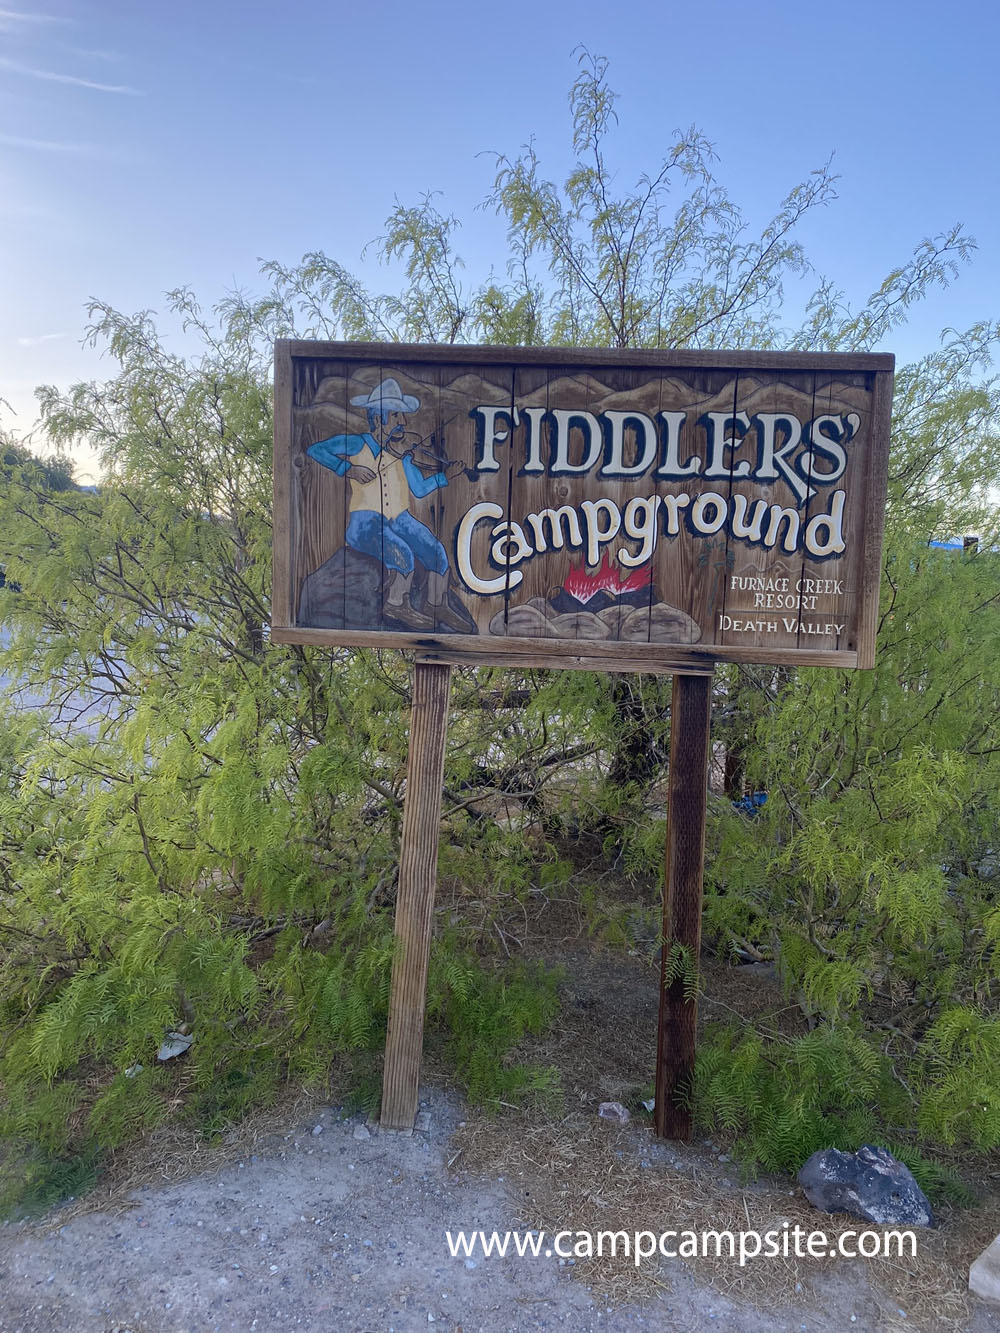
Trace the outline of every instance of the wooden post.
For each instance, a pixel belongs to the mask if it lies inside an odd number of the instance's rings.
[[[396,952],[393,963],[380,1121],[385,1128],[412,1129],[417,1109],[422,1050],[427,975],[432,932],[451,666],[416,662],[415,669],[395,923]]]
[[[692,1133],[691,1108],[683,1103],[695,1069],[697,1002],[682,976],[667,982],[672,948],[680,944],[688,953],[697,976],[701,929],[703,873],[713,675],[677,675],[673,677],[665,884],[663,906],[661,977],[656,1068],[654,1124],[658,1136],[689,1141]]]

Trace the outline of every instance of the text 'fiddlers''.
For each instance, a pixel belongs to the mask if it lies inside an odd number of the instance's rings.
[[[283,343],[276,348],[276,567],[274,636],[277,640],[438,649],[442,659],[666,671],[723,659],[864,666],[872,662],[893,358],[882,355],[657,352]]]

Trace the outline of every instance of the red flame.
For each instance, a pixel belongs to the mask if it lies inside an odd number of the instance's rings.
[[[607,552],[605,552],[600,567],[594,575],[587,574],[584,566],[571,569],[563,584],[563,589],[581,603],[587,603],[598,591],[606,591],[615,595],[640,589],[649,586],[652,581],[651,564],[635,571],[623,579],[612,565]]]

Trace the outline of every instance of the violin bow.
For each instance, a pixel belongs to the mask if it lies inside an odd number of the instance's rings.
[[[386,442],[386,447],[399,459],[411,452],[418,457],[417,461],[432,465],[440,470],[455,460],[450,459],[446,454],[437,452],[433,447],[429,447],[427,442],[434,440],[436,436],[442,435],[446,427],[457,418],[458,412],[427,435],[414,443],[410,443],[404,439],[398,446],[391,440]]]

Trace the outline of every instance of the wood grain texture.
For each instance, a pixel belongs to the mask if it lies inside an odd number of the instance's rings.
[[[677,535],[670,526],[658,534],[655,565],[657,585],[663,589],[663,598],[685,612],[698,628],[690,635],[690,644],[705,648],[726,643],[725,635],[718,630],[718,615],[725,593],[729,541],[725,534],[705,536],[692,542],[689,529],[692,505],[700,493],[715,492],[729,504],[732,489],[731,474],[721,477],[662,479],[656,485],[664,509],[672,500],[684,506],[677,509]],[[740,372],[710,366],[678,374],[665,372],[661,378],[661,411],[686,411],[676,456],[683,465],[701,454],[708,465],[708,450],[699,438],[703,430],[700,424],[707,412],[733,414],[739,399]],[[729,450],[730,468],[739,450]]]
[[[588,653],[586,641],[580,641],[576,650],[561,657],[558,663],[559,669],[566,669],[616,673],[672,674],[680,670],[692,674],[710,674],[714,669],[714,664],[668,663],[639,658],[602,656],[597,653]],[[490,655],[487,664],[482,655],[464,654],[456,649],[423,650],[415,654],[415,661],[439,662],[468,666],[511,666],[522,670],[553,667],[553,659],[538,652],[521,654],[510,652],[500,643]]]
[[[843,530],[848,549],[859,553],[856,560],[811,561],[803,554],[794,564],[795,586],[799,591],[799,605],[795,613],[803,627],[817,621],[815,606],[821,607],[819,622],[830,631],[822,635],[817,646],[856,651],[859,631],[859,566],[863,558],[862,515],[867,477],[862,476],[861,484],[849,487],[845,503]],[[855,372],[844,374],[835,379],[815,371],[812,375],[812,416],[835,414],[850,409],[860,421],[858,432],[850,443],[850,451],[863,450],[865,459],[869,456],[871,421],[871,377]],[[810,483],[811,492],[802,508],[802,523],[806,526],[825,501],[819,492],[824,462],[814,448],[807,454],[805,473]],[[801,627],[797,634],[797,646],[806,646],[806,636]],[[817,595],[815,588],[828,587],[832,582],[835,590]]]
[[[414,669],[413,698],[395,923],[396,952],[393,963],[380,1121],[383,1126],[396,1129],[412,1128],[417,1108],[422,1050],[427,976],[432,931],[451,668],[446,665],[417,663]]]
[[[888,458],[890,445],[893,377],[890,371],[884,370],[876,373],[872,405],[872,439],[868,459],[869,473],[865,490],[863,525],[865,547],[862,565],[861,609],[858,628],[859,668],[870,669],[875,665],[875,643],[878,621],[885,506],[887,489]]]
[[[713,573],[721,576],[721,594],[714,603],[716,641],[727,646],[740,646],[758,651],[779,641],[784,648],[799,646],[797,632],[783,633],[783,616],[798,621],[799,598],[795,594],[796,577],[801,573],[802,557],[786,557],[779,548],[767,550],[758,545],[727,537],[712,562]],[[791,399],[802,409],[812,412],[814,372],[784,373],[780,385],[774,380],[761,383],[749,372],[741,372],[734,381],[733,410],[774,412]],[[734,448],[729,455],[729,475],[724,486],[730,504],[735,494],[744,498],[748,515],[769,511],[774,501],[794,508],[797,497],[790,493],[787,484],[770,487],[740,479],[738,469],[745,466],[745,448]],[[783,591],[754,591],[758,584]],[[779,599],[784,604],[779,608],[773,604]],[[764,519],[762,526],[766,527],[771,519]]]
[[[293,489],[293,477],[288,465],[293,453],[293,445],[290,436],[293,420],[292,362],[288,342],[278,342],[275,349],[274,376],[274,449],[272,615],[274,623],[284,625],[294,623],[296,618],[292,602],[293,552],[295,548]]]
[[[698,998],[687,993],[683,978],[667,979],[672,947],[679,945],[685,950],[697,971],[700,950],[702,894],[713,678],[677,674],[673,680],[661,974],[656,1068],[654,1124],[658,1136],[689,1141],[693,1130],[688,1096],[694,1071]]]
[[[454,344],[419,344],[277,340],[276,347],[286,348],[291,357],[378,360],[385,356],[389,346],[393,360],[409,360],[454,362],[458,359],[471,364],[494,366],[542,365],[556,362],[567,365],[623,367],[635,366],[781,370],[786,369],[831,369],[892,372],[896,360],[891,353],[838,353],[676,349],[615,349],[548,346],[530,347],[495,345],[458,347]]]
[[[435,660],[474,665],[489,665],[494,654],[525,658],[525,666],[572,667],[571,659],[586,651],[588,645],[574,640],[566,641],[492,637],[477,639],[471,636],[358,632],[342,632],[335,639],[339,646],[365,648],[390,648],[413,651],[417,655],[437,654]],[[609,644],[589,645],[602,664],[599,669],[610,671],[623,669],[670,673],[717,661],[760,662],[760,651],[746,645],[723,646],[632,644]],[[857,653],[791,648],[769,652],[767,660],[779,665],[828,666],[857,666]],[[270,637],[275,642],[330,646],[330,635],[326,630],[303,627],[285,628],[274,626]],[[644,664],[620,666],[622,662]]]
[[[401,648],[436,654],[453,642],[455,662],[503,653],[567,668],[597,656],[666,672],[710,659],[851,667],[874,659],[892,358],[881,355],[658,352],[288,343],[275,356],[291,365],[292,400],[279,399],[292,424],[276,421],[275,494],[289,517],[277,522],[274,641]],[[406,405],[407,466],[364,443],[350,465],[341,456],[372,437],[363,404],[389,382]],[[394,527],[412,531],[412,581],[399,566]],[[395,472],[395,500],[363,478]],[[430,440],[442,470],[419,451]]]
[[[474,398],[497,405],[509,412],[513,405],[513,371],[508,367],[476,369],[471,376],[456,347],[455,365],[443,361],[439,367],[439,396],[440,436],[446,460],[463,465],[463,470],[447,478],[447,486],[437,493],[437,533],[449,559],[449,582],[452,602],[464,606],[479,635],[504,633],[503,618],[505,609],[508,561],[492,561],[489,525],[477,525],[472,536],[471,557],[473,565],[488,577],[501,580],[501,590],[493,597],[479,596],[462,587],[456,575],[456,515],[465,515],[476,503],[489,503],[506,513],[509,509],[512,456],[510,448],[498,443],[495,448],[497,471],[476,474],[476,424],[469,411]],[[500,625],[491,629],[491,621],[499,617]],[[438,622],[439,631],[447,629]]]

